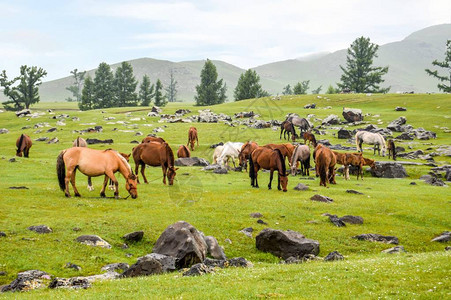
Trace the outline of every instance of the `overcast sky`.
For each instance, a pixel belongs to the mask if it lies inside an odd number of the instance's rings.
[[[49,72],[45,81],[68,76],[72,69],[86,70],[96,68],[100,62],[114,63],[145,57],[175,61],[208,59],[222,60],[245,69],[272,62],[294,58],[317,52],[331,52],[346,48],[359,36],[366,36],[379,45],[400,40],[415,31],[430,26],[451,22],[451,0],[381,0],[377,1],[339,0],[324,1],[320,0],[298,1],[292,0],[148,1],[96,1],[80,0],[68,1],[22,0],[6,1],[0,0],[0,71],[5,69],[9,77],[16,76],[22,64],[40,66]]]

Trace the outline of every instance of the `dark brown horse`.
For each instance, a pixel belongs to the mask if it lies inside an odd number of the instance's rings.
[[[142,143],[156,142],[160,143],[164,143],[166,141],[163,138],[159,137],[148,136],[146,137],[142,140]]]
[[[252,141],[248,141],[242,146],[239,155],[240,166],[246,170],[247,172],[247,162],[251,153],[256,149],[258,148],[258,144],[257,143]]]
[[[16,156],[21,157],[23,152],[23,156],[27,158],[29,157],[29,151],[32,146],[32,142],[31,138],[27,135],[25,134],[21,134],[21,136],[17,139],[16,144],[17,149],[16,152]]]
[[[62,151],[57,158],[57,173],[60,188],[65,192],[66,197],[70,197],[69,186],[71,182],[76,198],[81,196],[75,185],[75,180],[76,170],[90,177],[95,177],[105,175],[103,187],[100,193],[100,197],[105,197],[105,190],[109,179],[113,180],[115,187],[114,197],[119,198],[118,183],[114,173],[118,171],[123,175],[126,181],[126,189],[133,199],[137,198],[137,178],[133,173],[130,166],[122,156],[116,151],[111,149],[103,150],[98,150],[82,147],[74,147]]]
[[[334,153],[328,148],[320,144],[315,148],[314,153],[315,160],[316,176],[320,176],[320,186],[327,187],[327,181],[332,184],[336,184],[335,179],[335,172],[336,158]]]
[[[191,156],[190,151],[185,145],[180,145],[178,150],[177,153],[177,157],[180,158],[189,158]]]
[[[388,158],[392,157],[393,160],[396,161],[396,148],[393,140],[391,139],[390,138],[387,142]]]
[[[187,146],[190,145],[191,151],[194,151],[194,147],[196,141],[197,142],[197,146],[199,146],[198,140],[198,136],[197,129],[194,127],[190,127],[188,134],[188,141]]]
[[[305,132],[303,135],[304,143],[305,145],[308,140],[309,145],[309,147],[311,143],[312,144],[314,149],[315,147],[316,149],[317,143],[315,136],[310,132]]]
[[[266,147],[259,147],[251,153],[249,160],[249,175],[251,179],[251,186],[258,188],[258,182],[257,177],[259,169],[265,169],[270,170],[270,180],[268,186],[270,190],[273,178],[273,174],[276,169],[278,172],[278,190],[283,190],[283,192],[287,192],[288,175],[286,171],[284,160],[281,152],[277,149],[273,150]]]
[[[292,137],[292,141],[295,142],[296,138],[298,137],[296,133],[295,128],[291,122],[286,120],[287,121],[282,122],[281,127],[281,131],[279,139],[281,139],[283,132],[284,139],[286,139],[286,134],[288,134],[288,139],[290,139],[290,133]]]
[[[141,166],[141,173],[143,177],[145,183],[148,183],[147,179],[145,175],[145,166],[147,165],[156,167],[161,165],[163,173],[163,183],[166,184],[166,175],[169,181],[169,185],[173,185],[174,177],[175,177],[177,168],[174,167],[174,155],[172,150],[167,143],[149,142],[151,143],[144,143],[140,144],[134,148],[132,153],[135,163],[135,173],[138,174],[139,166]]]

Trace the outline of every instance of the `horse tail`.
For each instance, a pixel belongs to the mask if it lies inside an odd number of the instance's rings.
[[[252,152],[249,156],[249,176],[251,179],[252,181],[255,177],[255,173],[254,164],[252,158]]]
[[[63,157],[66,151],[65,150],[61,152],[57,158],[57,164],[56,169],[57,167],[57,173],[60,189],[64,191],[65,189],[65,184],[66,170],[64,161]]]
[[[274,150],[278,155],[280,162],[281,162],[282,174],[279,175],[284,176],[286,175],[286,170],[285,161],[281,152],[279,149],[274,149]]]
[[[24,143],[24,138],[25,138],[24,134],[21,134],[20,139],[19,137],[19,141],[17,147],[18,147],[17,152],[21,152],[19,151],[23,150],[22,147],[23,141]]]
[[[320,177],[320,181],[325,183],[326,185],[327,183],[327,172],[326,161],[324,161],[324,153],[321,153],[317,160],[318,169]]]
[[[300,145],[296,145],[296,146],[293,152],[290,163],[291,166],[295,166],[297,157],[298,156],[297,153],[299,146]]]

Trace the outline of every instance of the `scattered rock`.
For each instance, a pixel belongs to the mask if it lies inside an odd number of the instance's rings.
[[[47,137],[42,137],[35,139],[35,141],[47,141],[50,139]]]
[[[54,137],[54,138],[48,141],[47,144],[55,144],[59,142],[59,139],[56,137]]]
[[[310,103],[312,104],[308,104],[304,106],[304,109],[315,109],[316,108],[316,104],[314,103]]]
[[[410,185],[417,185],[417,183],[415,182],[410,182]]]
[[[332,114],[322,120],[322,125],[334,125],[339,124],[339,117],[336,115]]]
[[[435,186],[446,186],[446,185],[441,179],[437,178],[437,176],[428,175],[424,175],[420,177],[420,180],[424,180],[425,183]]]
[[[143,231],[137,231],[126,234],[122,237],[125,241],[134,242],[138,242],[142,240],[144,233]]]
[[[330,253],[324,258],[324,261],[329,261],[344,260],[343,254],[342,256],[338,251],[334,251]]]
[[[406,252],[403,246],[396,246],[392,248],[390,248],[382,251],[380,252],[391,254],[397,253]]]
[[[126,263],[114,263],[106,265],[101,268],[102,271],[111,272],[116,272],[119,270],[124,271],[128,269],[129,267],[130,266]]]
[[[294,188],[294,190],[301,191],[305,191],[309,189],[310,188],[306,185],[301,183],[298,183]]]
[[[90,287],[91,287],[91,285],[88,279],[83,277],[75,277],[71,278],[54,278],[51,282],[48,287],[51,289],[59,288],[86,289]]]
[[[321,195],[317,194],[316,194],[310,198],[310,200],[317,201],[321,202],[330,203],[334,201],[333,199],[326,196]]]
[[[451,251],[451,246],[447,246],[446,248],[445,246],[445,251]]]
[[[1,231],[0,232],[0,237],[6,237],[7,236],[5,232]]]
[[[258,222],[257,223],[264,225],[268,225],[269,224],[264,221],[260,219],[256,221]]]
[[[175,160],[175,166],[207,166],[210,164],[204,158],[194,157],[191,157],[187,158],[179,158]]]
[[[406,124],[406,118],[402,116],[391,122],[387,125],[387,129],[398,132],[402,132],[407,131],[404,129],[406,129],[404,125]]]
[[[228,172],[227,168],[223,167],[219,167],[221,168],[215,168],[213,171],[213,173],[218,174],[227,174]]]
[[[225,265],[232,267],[244,267],[248,268],[249,267],[253,267],[253,264],[244,258],[242,257],[237,257],[227,260]]]
[[[171,256],[155,253],[151,253],[137,259],[138,262],[142,261],[140,260],[154,259],[158,261],[161,264],[163,273],[164,272],[171,272],[176,270],[176,258]]]
[[[385,236],[378,234],[362,234],[360,235],[354,236],[353,238],[360,240],[364,240],[374,242],[381,242],[389,244],[399,244],[398,238],[394,236]]]
[[[249,227],[245,228],[239,231],[243,233],[250,238],[253,238],[252,234],[253,230],[253,228],[251,227]]]
[[[1,128],[3,129],[0,129],[0,134],[5,134],[9,133],[9,130],[5,128]]]
[[[345,223],[350,224],[359,224],[359,225],[363,224],[363,218],[359,216],[346,215],[342,217],[339,219]]]
[[[449,242],[451,239],[451,232],[447,231],[444,231],[438,236],[431,240],[431,241],[438,242]]]
[[[395,139],[402,140],[412,140],[414,139],[414,135],[413,134],[408,132],[405,132],[400,135],[396,137],[395,138]]]
[[[37,233],[44,234],[53,232],[53,230],[49,227],[45,225],[38,225],[36,226],[31,226],[27,228],[28,230],[33,231]]]
[[[335,225],[338,227],[345,227],[346,225],[341,219],[336,216],[338,215],[333,215],[326,213],[322,215],[327,216],[328,216],[330,221]]]
[[[23,109],[23,110],[15,112],[16,116],[19,117],[23,117],[31,114],[31,111],[28,109]]]
[[[14,158],[12,158],[8,160],[10,161],[8,162],[16,162],[18,161]]]
[[[145,256],[140,259],[134,264],[129,268],[122,273],[121,277],[131,277],[146,276],[163,273],[163,269],[161,263],[157,260],[153,258]]]
[[[349,130],[347,130],[343,128],[342,127],[339,131],[338,129],[337,135],[338,139],[349,139],[353,137],[353,132]]]
[[[362,195],[364,194],[355,190],[350,189],[352,190],[346,190],[347,193],[355,194],[359,194]]]
[[[210,267],[209,267],[203,263],[198,263],[194,265],[189,269],[189,270],[183,273],[183,276],[198,276],[207,274],[212,272],[214,270]]]
[[[222,247],[220,247],[218,242],[216,238],[212,236],[203,236],[205,243],[206,241],[207,247],[207,255],[209,255],[215,259],[226,260],[227,258]]]
[[[250,217],[255,218],[262,218],[263,216],[261,213],[257,212],[253,213],[252,214],[251,212]]]
[[[416,138],[420,140],[424,140],[435,139],[436,137],[436,133],[431,131],[428,131],[422,128],[418,128],[411,131],[415,136]]]
[[[56,131],[58,129],[55,127],[51,128],[46,131],[49,133]]]
[[[83,235],[76,238],[76,241],[90,246],[95,246],[110,249],[111,247],[111,245],[100,237],[96,235]]]
[[[363,118],[362,111],[359,109],[343,108],[343,110],[342,114],[345,120],[351,123],[352,122],[358,122],[363,121]]]
[[[22,189],[30,189],[28,187],[24,186],[12,186],[8,188],[11,189],[17,189],[15,190]]]
[[[318,257],[312,254],[308,254],[302,257],[295,257],[291,256],[286,259],[282,262],[280,263],[289,264],[298,264],[314,260],[318,260]]]
[[[406,171],[404,167],[399,163],[391,162],[385,162],[377,161],[375,164],[375,168],[370,169],[371,174],[375,177],[390,178],[404,178],[408,176]]]
[[[9,284],[1,287],[1,292],[5,292],[12,291],[10,292],[22,291],[26,291],[40,288],[44,287],[44,280],[50,280],[50,275],[44,271],[36,270],[29,270],[22,272],[18,273],[17,278]]]
[[[404,107],[400,107],[398,105],[395,109],[395,111],[406,111],[408,110]]]
[[[90,138],[86,139],[87,144],[91,145],[92,144],[112,144],[114,143],[113,139],[100,140],[95,138]]]
[[[67,264],[66,262],[65,268],[70,268],[74,269],[78,271],[81,271],[82,268],[78,265],[74,264],[70,262],[68,262]]]

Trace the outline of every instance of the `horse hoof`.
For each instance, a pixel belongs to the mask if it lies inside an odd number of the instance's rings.
[[[75,194],[75,197],[81,197],[81,195],[79,194]]]
[[[105,198],[107,196],[104,194],[100,194],[100,197]]]
[[[65,194],[65,197],[70,198],[72,197],[68,194]]]

